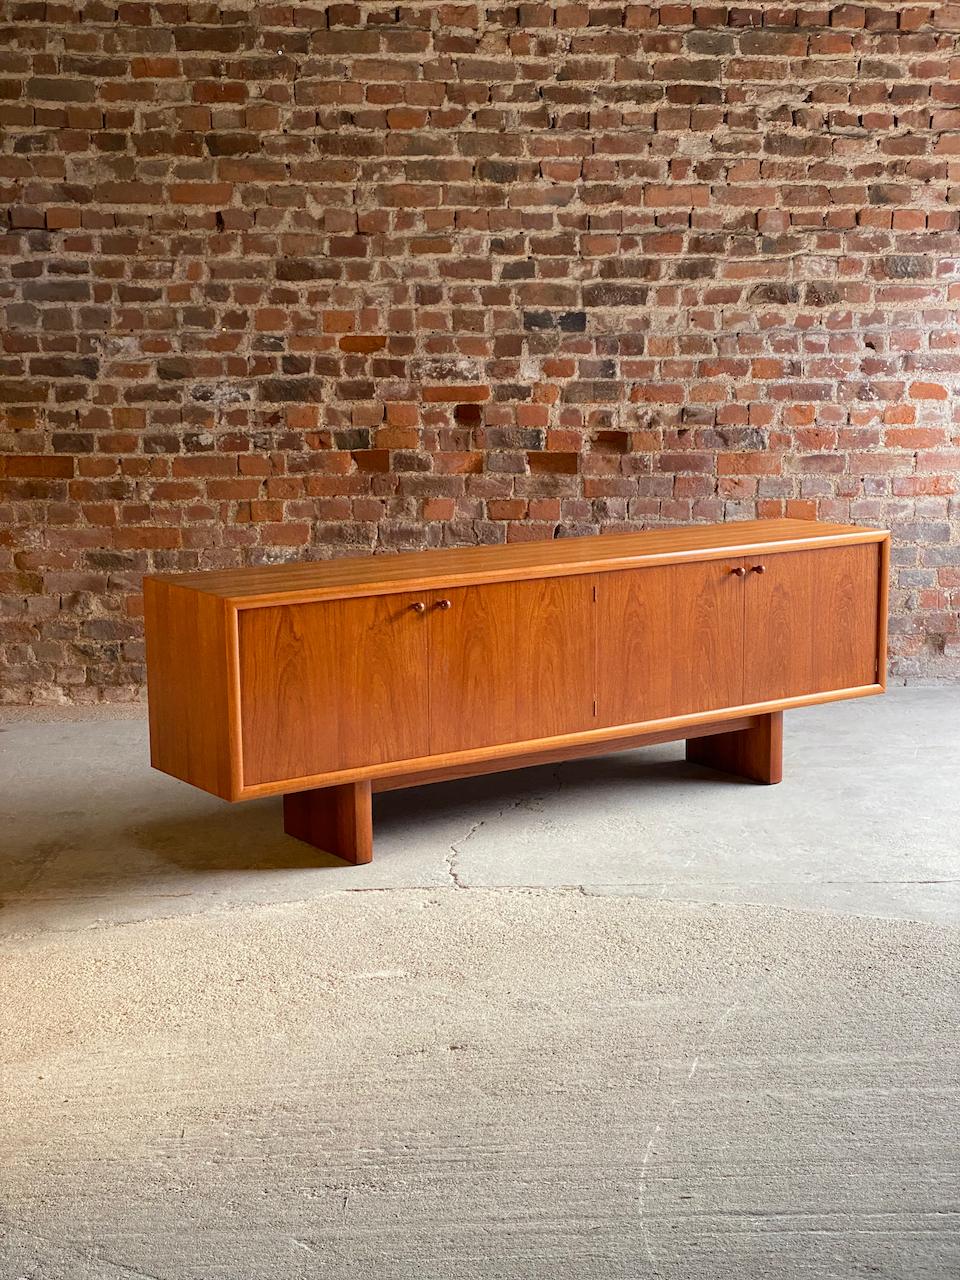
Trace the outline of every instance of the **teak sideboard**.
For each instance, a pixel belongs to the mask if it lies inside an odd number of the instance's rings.
[[[883,692],[885,679],[889,535],[886,531],[796,520],[772,520],[146,578],[145,605],[152,765],[229,801],[283,793],[286,832],[356,864],[372,858],[371,792],[685,738],[688,760],[769,784],[781,779],[782,711],[796,706]]]

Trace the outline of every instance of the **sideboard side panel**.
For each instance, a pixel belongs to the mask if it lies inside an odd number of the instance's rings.
[[[877,625],[877,681],[883,691],[887,686],[890,567],[892,537],[888,532],[878,546],[879,556],[878,612]]]
[[[221,599],[147,578],[144,583],[144,600],[151,763],[160,770],[225,799],[236,799],[240,792],[238,745],[234,740],[233,674],[236,662],[234,611]]]

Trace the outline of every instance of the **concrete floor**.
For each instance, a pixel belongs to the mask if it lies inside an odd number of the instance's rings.
[[[38,1280],[279,1280],[376,1275],[379,1280],[569,1280],[956,1276],[960,1271],[956,1128],[960,1007],[960,689],[913,689],[788,715],[783,785],[763,789],[682,764],[679,745],[377,797],[375,863],[349,869],[282,835],[277,800],[230,807],[148,769],[142,719],[6,712],[0,733],[0,1095],[0,1275]]]

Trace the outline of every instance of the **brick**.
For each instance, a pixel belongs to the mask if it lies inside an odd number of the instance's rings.
[[[294,378],[286,379],[272,378],[263,380],[260,384],[260,395],[263,400],[274,403],[282,403],[308,401],[320,401],[323,396],[323,381],[318,378]]]
[[[648,286],[627,284],[597,284],[584,286],[583,293],[584,305],[588,307],[645,307],[650,292]]]
[[[74,473],[74,463],[72,458],[63,456],[42,455],[38,456],[24,454],[0,457],[0,478],[63,478],[72,477]]]
[[[423,519],[427,521],[451,521],[455,516],[456,505],[453,499],[437,498],[423,500],[421,512]]]
[[[96,189],[96,199],[107,204],[161,204],[163,189],[159,184],[135,181],[117,181],[100,184]]]
[[[958,262],[960,220],[960,87],[954,50],[958,5],[605,4],[273,5],[170,6],[66,7],[19,0],[10,19],[24,34],[0,71],[0,127],[5,137],[0,372],[0,530],[20,521],[47,534],[0,577],[31,627],[0,639],[4,697],[31,697],[31,671],[68,699],[139,697],[142,686],[140,573],[389,548],[527,539],[603,528],[739,516],[860,519],[894,529],[891,640],[894,672],[956,677],[960,562]]]
[[[383,349],[386,345],[387,340],[385,336],[379,335],[346,335],[339,340],[339,347],[346,352],[369,354]]]
[[[13,229],[43,228],[45,224],[45,215],[41,209],[21,207],[16,207],[10,210],[10,224]]]
[[[161,58],[133,57],[130,63],[130,72],[135,79],[146,78],[175,78],[181,73],[181,62],[175,58]]]
[[[446,402],[477,402],[486,401],[490,396],[490,387],[478,385],[473,386],[462,385],[460,386],[424,386],[423,391],[423,398],[427,403]]]
[[[421,128],[427,123],[428,115],[426,110],[401,107],[397,107],[387,111],[387,124],[390,129],[408,130]]]
[[[33,357],[30,361],[30,372],[42,377],[95,379],[99,373],[100,363],[95,357]]]
[[[709,203],[710,189],[706,185],[682,184],[666,185],[651,184],[644,188],[643,195],[644,204],[650,207],[704,207]]]
[[[918,381],[911,384],[909,390],[911,398],[919,400],[947,400],[949,392],[942,384]]]
[[[190,182],[192,183],[172,183],[169,189],[170,200],[175,204],[193,204],[217,207],[229,204],[233,193],[232,184],[223,182],[217,183]]]
[[[52,101],[61,103],[88,102],[94,101],[96,94],[96,83],[92,80],[79,80],[62,77],[37,77],[27,81],[26,88],[27,97],[36,101]]]

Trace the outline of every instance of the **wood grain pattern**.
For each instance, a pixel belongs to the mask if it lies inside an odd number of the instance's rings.
[[[595,608],[591,575],[567,578],[534,580],[515,584],[516,731],[512,740],[524,740],[542,736],[556,736],[595,726]]]
[[[322,789],[304,791],[283,796],[283,817],[285,833],[355,865],[369,863],[373,856],[372,798],[370,782],[364,781]]]
[[[160,579],[222,597],[244,607],[329,598],[437,588],[605,571],[627,566],[737,556],[778,547],[818,546],[881,540],[883,532],[853,526],[797,520],[761,520],[510,544],[348,558],[329,561],[199,572]]]
[[[515,631],[515,606],[514,583],[455,589],[429,597],[428,642],[430,649],[430,752],[434,755],[516,740]],[[439,607],[443,598],[451,601],[449,610]]]
[[[775,712],[758,718],[753,726],[713,735],[687,739],[686,760],[697,764],[766,784],[779,784],[782,780],[783,712]]]
[[[745,702],[751,703],[871,684],[878,681],[878,607],[880,554],[876,543],[782,554],[749,560],[745,585]],[[755,572],[755,566],[763,564],[764,572]]]
[[[594,629],[592,577],[584,576],[456,589],[430,596],[428,639],[430,654],[431,753],[440,755],[470,748],[577,731],[594,725]]]
[[[246,611],[240,615],[240,677],[244,780],[247,786],[422,756],[429,754],[426,617],[412,610],[423,597],[403,595]]]
[[[742,560],[722,560],[648,568],[598,575],[598,673],[599,723],[607,725],[628,724],[741,705],[743,696],[743,580],[735,574]]]
[[[234,616],[222,600],[154,580],[145,582],[144,600],[151,762],[154,767],[228,800],[239,798],[239,779],[237,775],[238,744],[234,740],[232,681],[236,660],[232,626]]]
[[[434,755],[392,763],[374,765],[244,787],[240,798],[248,799],[366,779],[374,781],[456,767],[465,775],[470,772],[469,766],[495,760],[517,759],[543,751],[563,750],[570,756],[578,753],[573,749],[601,744],[610,750],[618,750],[617,744],[637,736],[670,731],[670,740],[688,737],[684,729],[724,723],[747,716],[764,715],[777,711],[877,695],[883,690],[877,682],[862,687],[806,695],[750,705],[629,725],[610,726],[558,736],[472,749],[440,756]]]

